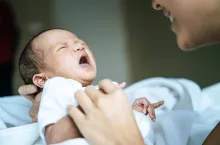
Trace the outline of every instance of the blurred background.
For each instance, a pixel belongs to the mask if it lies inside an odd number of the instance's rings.
[[[54,28],[62,28],[73,32],[82,39],[86,41],[93,52],[96,58],[98,69],[97,78],[95,82],[104,78],[109,78],[118,82],[127,81],[128,85],[140,80],[152,77],[170,77],[187,78],[196,82],[202,87],[210,85],[220,80],[220,50],[217,45],[212,48],[205,48],[192,52],[184,52],[179,49],[176,43],[175,35],[171,32],[169,20],[163,16],[161,12],[152,11],[150,0],[83,0],[39,0],[35,1],[25,0],[0,0],[0,48],[0,59],[0,66],[2,73],[0,73],[3,81],[1,81],[0,96],[16,94],[19,86],[23,84],[18,71],[18,60],[21,52],[25,45],[34,35],[43,30]]]

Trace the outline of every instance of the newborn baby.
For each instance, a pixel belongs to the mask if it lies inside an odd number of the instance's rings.
[[[87,44],[81,40],[74,34],[68,31],[59,29],[53,29],[41,33],[34,37],[26,46],[21,55],[19,62],[19,70],[22,78],[26,84],[34,84],[43,90],[38,116],[38,119],[40,131],[40,135],[45,144],[53,144],[62,142],[70,139],[83,137],[82,136],[74,123],[68,115],[66,110],[69,105],[73,105],[78,106],[73,94],[79,89],[84,89],[86,86],[91,85],[96,76],[96,63],[94,57]],[[146,98],[136,99],[133,105],[133,109],[144,114],[149,114],[150,118],[155,122],[155,116],[154,109],[160,106],[164,103],[163,101],[153,104],[149,103]],[[125,87],[125,83],[119,84],[115,83],[120,89]]]

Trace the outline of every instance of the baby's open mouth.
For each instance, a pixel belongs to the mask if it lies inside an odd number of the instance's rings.
[[[83,55],[80,59],[79,64],[83,64],[88,63],[87,58],[84,56]]]
[[[81,56],[79,61],[79,65],[83,67],[86,67],[90,65],[88,56],[86,55],[82,55],[84,56]]]

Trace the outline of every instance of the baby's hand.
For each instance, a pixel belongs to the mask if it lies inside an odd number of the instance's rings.
[[[135,110],[139,112],[141,112],[146,115],[149,114],[149,116],[154,123],[156,120],[155,111],[153,110],[159,107],[164,104],[164,101],[160,101],[156,103],[151,104],[146,98],[138,98],[140,99],[136,99],[133,104],[132,107]]]

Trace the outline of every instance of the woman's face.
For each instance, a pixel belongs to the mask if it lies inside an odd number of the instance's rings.
[[[220,8],[219,4],[220,4],[217,0],[152,0],[152,5],[155,10],[162,10],[165,16],[166,16],[170,19],[171,23],[171,27],[172,31],[176,34],[177,40],[177,42],[180,48],[184,50],[192,50],[192,49],[208,43],[213,43],[219,40],[216,40],[217,30],[220,29],[220,23],[216,23],[216,19],[217,19],[219,14],[218,14],[216,10]]]

